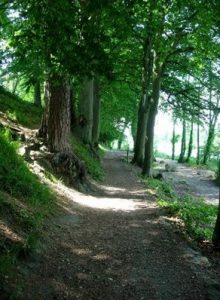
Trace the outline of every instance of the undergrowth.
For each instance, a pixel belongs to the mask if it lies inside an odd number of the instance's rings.
[[[206,165],[202,164],[197,165],[196,160],[195,158],[191,158],[189,162],[186,163],[186,165],[199,168],[199,169],[210,170],[214,172],[216,172],[218,168],[218,159],[209,159]]]
[[[217,215],[217,207],[213,205],[205,203],[202,199],[196,199],[189,195],[185,196],[181,196],[176,195],[170,184],[159,180],[150,178],[146,180],[146,184],[150,187],[156,190],[157,194],[157,198],[158,204],[162,207],[166,208],[171,215],[177,217],[183,221],[185,225],[185,229],[190,236],[197,240],[202,240],[206,239],[211,240]]]
[[[90,175],[91,175],[93,179],[101,181],[104,177],[104,173],[100,160],[94,157],[94,155],[90,149],[85,145],[79,141],[76,137],[72,136],[71,138],[71,142],[73,149],[74,153],[80,158],[80,160],[84,162],[87,170]],[[99,153],[98,154],[100,158],[103,157],[104,153],[104,150],[99,149]]]
[[[39,125],[41,120],[42,110],[34,105],[35,104],[25,101],[24,101],[17,96],[12,94],[4,89],[4,88],[0,86],[0,111],[6,114],[7,117],[12,120],[17,122],[22,125],[31,128],[38,128]]]
[[[38,177],[31,172],[23,158],[17,155],[16,150],[19,144],[12,141],[10,136],[10,132],[6,130],[0,130],[0,290],[2,289],[1,283],[4,284],[5,280],[11,276],[13,276],[14,268],[17,258],[28,255],[36,248],[38,241],[39,234],[42,228],[44,218],[47,216],[53,207],[53,195],[47,186],[41,182]]]

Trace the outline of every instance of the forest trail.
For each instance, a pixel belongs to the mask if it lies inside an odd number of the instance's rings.
[[[175,228],[167,222],[163,210],[158,208],[153,197],[147,193],[146,188],[138,179],[134,168],[124,162],[118,152],[109,152],[103,162],[106,173],[106,179],[93,195],[84,195],[71,189],[59,188],[63,196],[59,215],[53,216],[44,229],[43,245],[35,260],[31,259],[20,267],[25,278],[25,286],[19,299],[42,299],[122,300],[187,300],[220,299],[218,291],[214,289],[213,281],[208,280],[209,273],[210,266],[208,260],[198,252],[191,249]]]
[[[171,184],[178,195],[191,195],[195,197],[204,199],[204,201],[210,204],[218,205],[219,201],[219,192],[220,194],[219,188],[213,179],[214,177],[214,172],[196,167],[191,167],[184,164],[178,164],[176,161],[177,168],[176,172],[167,172],[163,173],[164,180]],[[165,161],[169,163],[174,163],[173,161],[169,161]]]

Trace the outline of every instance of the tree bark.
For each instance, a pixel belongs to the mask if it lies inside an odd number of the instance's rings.
[[[219,202],[217,218],[216,220],[215,227],[213,232],[212,241],[215,247],[219,250],[220,250],[220,199],[219,197]],[[218,184],[220,188],[220,161],[219,159],[218,168]]]
[[[76,99],[73,91],[73,87],[71,85],[70,87],[70,107],[71,123],[71,129],[73,132],[76,127],[77,125],[77,121],[76,104]]]
[[[220,204],[219,204],[217,217],[214,230],[212,238],[213,245],[218,249],[220,250]]]
[[[65,78],[58,75],[52,74],[49,79],[49,86],[50,96],[48,106],[48,121],[47,142],[49,151],[54,152],[69,152],[70,150],[69,142],[70,128],[70,87],[69,80]]]
[[[50,87],[49,80],[46,80],[44,90],[44,101],[45,105],[44,112],[42,116],[41,125],[38,132],[38,136],[46,140],[47,140],[48,126],[48,120],[49,110],[50,92]]]
[[[145,110],[145,104],[141,104],[145,101],[148,101],[146,100],[142,100],[139,106],[138,116],[137,129],[135,144],[134,149],[134,156],[132,162],[133,163],[135,163],[141,167],[143,165],[144,155],[145,138],[146,134],[147,120],[148,112],[149,111]],[[142,98],[146,98],[144,94]]]
[[[199,165],[200,163],[200,126],[198,121],[197,128],[197,153],[196,164]]]
[[[186,125],[185,116],[183,116],[182,130],[182,134],[181,149],[180,155],[178,161],[179,163],[183,163],[184,162],[184,158],[186,149]]]
[[[41,89],[40,82],[41,81],[37,80],[34,86],[34,103],[37,107],[41,107]]]
[[[144,159],[145,140],[146,134],[147,122],[150,106],[150,91],[152,79],[153,71],[154,56],[152,52],[152,36],[150,36],[145,40],[144,49],[143,65],[142,84],[142,94],[141,99],[139,105],[138,115],[137,130],[135,143],[134,150],[134,156],[132,162],[142,167]]]
[[[175,127],[176,125],[176,121],[174,118],[173,123],[173,127],[172,138],[171,143],[172,141],[172,160],[175,160],[175,151],[176,137],[176,131],[175,133],[176,129]]]
[[[100,130],[100,111],[101,107],[100,90],[100,82],[98,77],[97,76],[94,80],[94,86],[93,105],[93,118],[92,137],[92,145],[96,150],[98,147]]]
[[[92,141],[93,121],[93,112],[94,92],[94,79],[86,79],[83,85],[80,96],[79,111],[79,120],[78,133],[80,138],[83,142],[83,143],[92,145]]]
[[[160,92],[161,80],[161,69],[159,65],[156,65],[156,70],[155,77],[153,81],[152,103],[151,103],[147,124],[147,131],[146,129],[147,135],[145,145],[145,154],[143,167],[142,172],[142,174],[148,177],[151,176],[151,171],[153,159],[153,155],[154,135],[154,130],[155,122],[159,101]]]
[[[193,120],[191,120],[190,135],[188,148],[188,152],[186,160],[186,162],[189,162],[191,157],[193,146],[193,127],[194,123],[193,125]]]
[[[135,146],[136,140],[137,126],[136,118],[132,120],[131,125],[131,133],[133,140]]]
[[[204,154],[203,158],[202,163],[206,165],[210,155],[212,145],[214,140],[215,134],[215,128],[212,124],[209,129],[208,136],[205,147],[204,152]]]
[[[217,107],[216,111],[213,111],[213,115],[210,117],[209,128],[207,141],[205,146],[203,160],[203,164],[207,164],[207,162],[209,158],[211,150],[212,145],[215,137],[215,129],[219,114],[219,99],[218,99],[216,107]]]

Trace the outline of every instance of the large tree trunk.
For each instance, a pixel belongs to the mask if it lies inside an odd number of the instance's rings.
[[[73,132],[76,127],[77,125],[77,121],[76,104],[76,99],[73,91],[73,87],[71,85],[70,90],[70,107],[71,123],[71,129]]]
[[[145,102],[149,100],[144,99],[144,100],[141,101],[139,108],[138,115],[137,130],[135,143],[134,150],[134,156],[132,162],[133,163],[135,163],[141,167],[143,165],[144,155],[145,140],[147,124],[148,111],[149,110],[144,107],[146,106]],[[143,94],[143,98],[146,98],[145,94],[144,96]]]
[[[92,141],[93,121],[93,111],[94,91],[94,79],[87,79],[83,84],[83,85],[80,96],[79,111],[79,121],[78,132],[79,136],[84,143],[92,145]]]
[[[50,152],[54,153],[51,162],[56,171],[68,178],[68,182],[73,184],[77,187],[81,189],[81,184],[86,184],[86,173],[84,165],[72,151],[69,141],[71,123],[70,112],[71,112],[70,105],[70,83],[68,79],[59,75],[53,74],[48,77],[45,87],[45,96],[46,104],[41,126],[39,133],[40,136],[44,137]]]
[[[147,128],[147,134],[145,146],[145,154],[143,167],[142,174],[146,176],[151,176],[151,171],[153,159],[153,155],[154,135],[154,129],[157,112],[159,101],[160,92],[161,80],[161,71],[160,66],[157,66],[155,77],[153,81],[153,86],[152,99],[153,101],[151,105],[148,117]]]
[[[40,82],[41,81],[37,80],[34,86],[34,103],[37,107],[41,107],[41,89]]]
[[[96,150],[98,147],[100,130],[100,110],[101,106],[100,91],[100,82],[98,77],[97,76],[94,80],[94,88],[93,107],[93,118],[92,137],[92,145]]]
[[[134,149],[134,156],[132,162],[142,167],[144,158],[145,141],[147,124],[148,115],[150,107],[150,87],[152,80],[153,70],[154,56],[152,52],[152,38],[150,35],[146,40],[144,46],[143,68],[142,81],[142,93],[141,100],[139,104],[138,117],[137,127],[137,131]]]
[[[186,149],[186,125],[185,116],[183,116],[182,131],[181,149],[180,155],[178,161],[179,163],[183,163],[184,162],[184,158]]]
[[[146,135],[145,144],[145,154],[142,172],[142,174],[148,177],[151,176],[151,169],[153,158],[153,154],[154,134],[154,128],[155,120],[157,112],[157,106],[154,102],[151,106],[148,118]]]
[[[48,147],[49,151],[54,152],[64,152],[69,151],[69,146],[70,124],[70,87],[69,80],[60,76],[54,75],[50,77],[49,82],[50,95],[48,115]]]
[[[191,122],[190,135],[188,148],[188,152],[186,160],[186,162],[189,162],[191,157],[193,146],[193,127],[194,123],[193,125],[193,119]]]

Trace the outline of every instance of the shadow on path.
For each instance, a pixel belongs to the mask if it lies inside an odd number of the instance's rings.
[[[104,161],[104,166],[106,173],[106,178],[102,185],[97,187],[96,193],[92,195],[85,195],[60,185],[56,187],[60,195],[60,214],[53,217],[45,227],[41,251],[35,261],[30,261],[21,267],[25,274],[26,285],[21,298],[16,299],[43,299],[122,300],[195,300],[220,299],[219,294],[209,294],[209,285],[202,274],[207,274],[210,263],[197,252],[190,250],[186,242],[163,217],[163,212],[156,205],[151,196],[146,193],[145,188],[138,180],[133,168],[122,161],[118,153],[109,152]],[[195,262],[196,255],[199,259]]]

